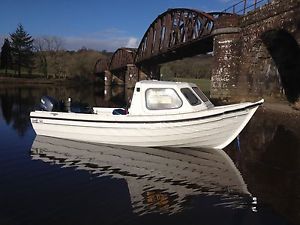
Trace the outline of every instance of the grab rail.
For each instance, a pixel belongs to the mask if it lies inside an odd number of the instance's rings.
[[[249,12],[255,10],[260,7],[264,5],[268,4],[273,1],[271,0],[241,0],[241,1],[229,7],[222,12],[226,13],[230,13],[235,14],[244,15]]]

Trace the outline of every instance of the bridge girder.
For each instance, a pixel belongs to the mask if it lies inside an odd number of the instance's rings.
[[[214,24],[214,16],[195,9],[177,8],[175,9],[170,9],[158,16],[152,23],[147,30],[142,39],[137,50],[135,62],[138,65],[155,58],[160,58],[161,55],[165,58],[169,57],[174,58],[174,53],[179,50],[179,53],[175,58],[180,58],[182,54],[193,54],[191,53],[186,53],[187,46],[196,46],[200,41],[211,38],[211,43],[209,48],[194,50],[196,49],[188,48],[198,54],[212,50],[212,41],[211,34]],[[158,59],[158,61],[169,61],[165,59]]]
[[[120,48],[116,50],[112,57],[109,65],[109,69],[110,71],[119,70],[126,67],[129,64],[134,64],[134,61],[136,53],[136,49],[132,48]]]
[[[127,66],[135,64],[137,66],[141,69],[157,64],[166,62],[212,51],[213,47],[213,38],[211,34],[214,27],[214,19],[218,18],[222,13],[215,12],[213,13],[206,13],[195,9],[179,8],[174,9],[170,9],[158,16],[151,24],[145,33],[137,49],[131,48],[120,48],[116,50],[110,59],[108,66],[101,64],[102,71],[108,70],[114,72],[126,70]]]

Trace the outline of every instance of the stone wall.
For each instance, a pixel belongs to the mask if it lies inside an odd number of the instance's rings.
[[[215,26],[213,33],[214,37],[214,56],[212,72],[211,85],[211,96],[219,98],[230,98],[232,94],[232,90],[236,88],[237,83],[237,79],[239,75],[240,48],[241,44],[240,40],[241,30],[239,26],[239,16],[235,15],[230,15],[226,16],[223,16],[221,20],[216,21]]]
[[[241,100],[262,97],[279,97],[288,95],[288,100],[292,101],[296,100],[291,96],[300,95],[300,73],[299,69],[300,59],[300,52],[299,48],[300,42],[300,5],[299,0],[274,0],[269,4],[236,19],[236,22],[228,15],[222,17],[216,22],[214,42],[214,49],[215,59],[214,68],[212,76],[212,90],[211,95],[215,98],[229,98],[233,100]],[[236,29],[230,33],[227,29],[232,27]]]

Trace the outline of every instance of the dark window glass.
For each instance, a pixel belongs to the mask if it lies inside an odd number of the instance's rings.
[[[199,100],[196,95],[188,88],[182,88],[181,91],[184,96],[185,96],[188,101],[192,106],[201,104],[200,98]]]
[[[204,94],[198,87],[193,87],[193,89],[195,92],[203,102],[206,102],[210,100],[204,95]]]

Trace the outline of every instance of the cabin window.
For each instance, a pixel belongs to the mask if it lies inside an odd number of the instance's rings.
[[[174,89],[168,88],[151,88],[146,90],[146,107],[151,110],[157,110],[172,109],[176,109],[181,107],[182,105],[182,101]]]
[[[185,96],[189,103],[193,106],[201,104],[201,100],[199,99],[198,98],[192,91],[191,89],[187,88],[181,88],[181,91],[184,96]]]
[[[205,102],[209,101],[209,100],[201,90],[197,87],[193,87],[193,89],[195,92],[203,102]]]

